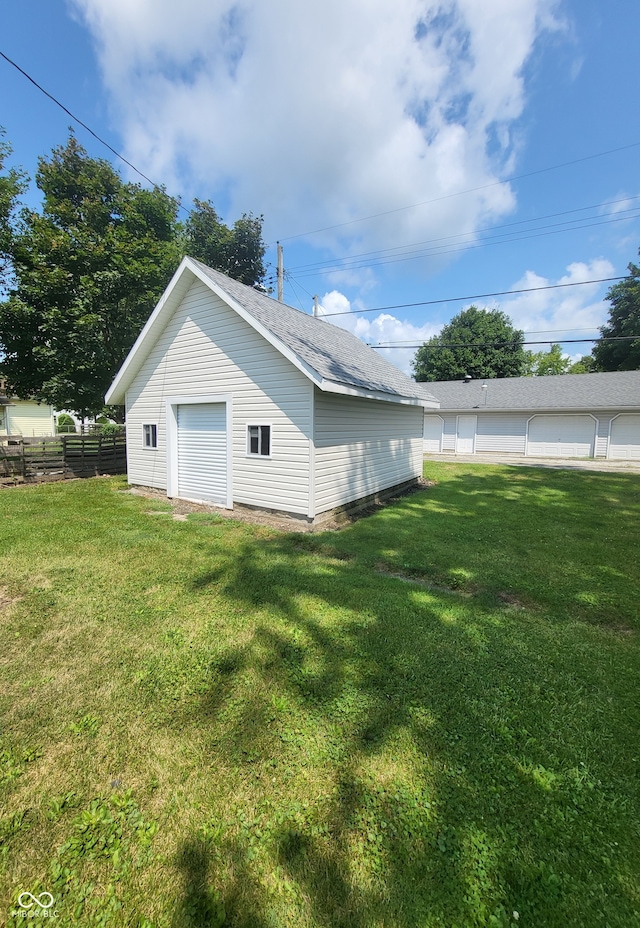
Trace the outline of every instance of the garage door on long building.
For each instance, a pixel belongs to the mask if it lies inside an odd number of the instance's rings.
[[[640,460],[640,415],[621,414],[611,422],[611,433],[608,457],[612,459]]]
[[[547,457],[593,457],[594,450],[596,421],[590,416],[585,415],[539,415],[533,417],[529,422],[527,449],[527,455]]]
[[[425,415],[424,420],[424,449],[425,453],[439,453],[442,449],[442,443],[443,421],[440,416],[432,415]]]
[[[177,409],[178,496],[185,499],[208,501],[225,505],[227,501],[228,473],[227,456],[226,404],[222,403],[180,404]]]

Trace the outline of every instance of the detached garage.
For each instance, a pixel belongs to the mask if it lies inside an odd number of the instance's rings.
[[[484,452],[542,457],[579,458],[640,459],[640,371],[622,372],[428,383],[424,385],[441,403],[437,413],[425,409],[424,453],[470,454]]]
[[[279,511],[313,521],[335,509],[416,481],[422,474],[424,409],[437,409],[436,399],[351,333],[270,298],[190,258],[184,259],[107,393],[106,402],[126,404],[128,475],[130,483],[166,490],[167,495],[232,508],[238,504]]]

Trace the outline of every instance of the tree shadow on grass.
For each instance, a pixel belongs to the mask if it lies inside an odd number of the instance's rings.
[[[211,753],[238,767],[240,781],[254,783],[254,796],[242,815],[242,827],[230,812],[218,853],[225,876],[220,885],[228,925],[307,923],[319,926],[510,925],[515,911],[530,924],[585,925],[601,911],[612,925],[634,920],[633,867],[638,853],[614,808],[621,796],[633,806],[633,724],[623,727],[612,704],[612,683],[601,674],[602,651],[587,651],[543,601],[534,613],[498,599],[491,590],[466,597],[388,578],[370,569],[392,547],[406,559],[415,555],[414,533],[434,529],[434,521],[479,518],[479,507],[441,496],[433,519],[412,497],[377,515],[364,532],[358,523],[341,536],[319,539],[321,554],[310,541],[287,537],[245,543],[224,568],[195,578],[196,591],[214,584],[255,621],[245,643],[221,649],[200,699],[183,708],[178,724],[198,728]],[[507,479],[465,481],[466,492],[484,507],[496,491],[515,492]],[[612,641],[618,664],[618,686],[628,686],[632,668]],[[355,555],[351,561],[331,556],[331,548]],[[463,559],[446,566],[471,571]]]
[[[491,468],[459,465],[438,486],[392,506],[373,520],[364,520],[336,537],[334,544],[344,554],[358,553],[361,562],[374,566],[378,564],[440,586],[505,598],[513,603],[550,609],[556,618],[639,628],[640,610],[635,590],[640,569],[640,480],[637,475],[575,472],[512,467]],[[312,535],[307,546],[321,543]]]
[[[189,840],[179,850],[177,863],[184,880],[183,899],[174,914],[171,928],[222,928],[226,921],[226,914],[222,900],[210,884],[209,871],[210,864],[208,849],[201,840]]]

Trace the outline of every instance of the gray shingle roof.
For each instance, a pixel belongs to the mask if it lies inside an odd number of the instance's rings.
[[[426,383],[422,385],[440,401],[441,410],[506,409],[518,410],[545,409],[591,409],[640,408],[640,371],[617,372],[476,380],[465,383],[459,381]],[[487,384],[487,390],[482,389],[482,383]]]
[[[221,288],[285,345],[324,379],[341,384],[404,397],[418,398],[434,401],[429,385],[419,385],[354,335],[320,318],[314,317],[269,297],[191,258],[206,277]]]

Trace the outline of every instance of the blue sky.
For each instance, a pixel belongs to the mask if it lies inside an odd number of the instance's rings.
[[[343,312],[333,320],[374,344],[421,343],[471,301],[400,307],[454,297],[621,276],[640,246],[640,133],[637,55],[637,7],[634,0],[406,0],[324,0],[323,4],[212,0],[26,0],[5,7],[0,49],[136,166],[189,205],[191,198],[210,199],[229,223],[245,211],[263,215],[269,262],[276,265],[275,240],[283,242],[286,272],[285,301],[309,311],[316,293],[325,313]],[[568,339],[593,336],[607,317],[606,283],[473,300],[477,305],[502,308],[531,340],[556,339],[573,357],[591,349]],[[71,119],[2,59],[0,121],[14,150],[13,160],[34,175],[39,157],[65,141]],[[116,159],[81,127],[75,133],[92,156]],[[383,349],[396,364],[408,370],[414,349]],[[118,165],[126,179],[139,179],[123,164]]]

